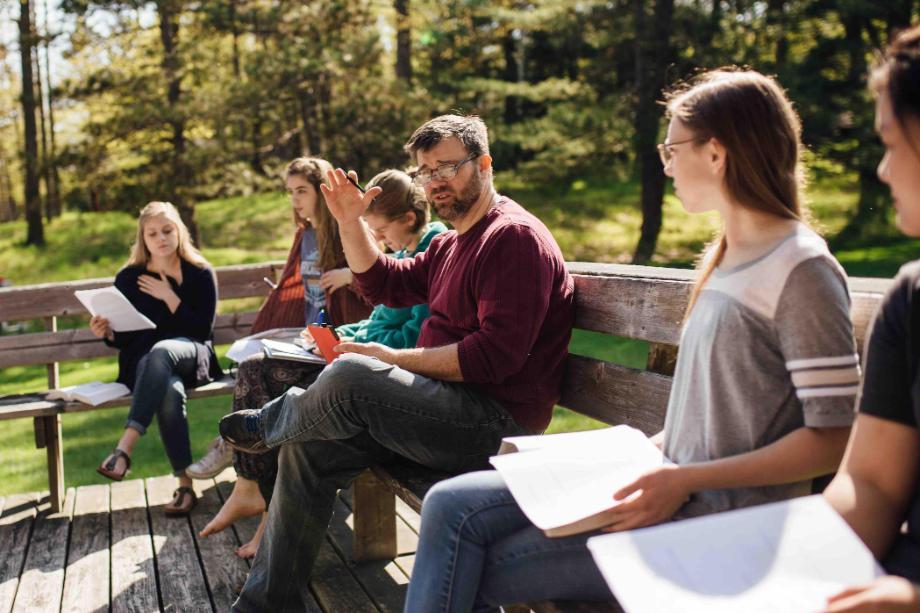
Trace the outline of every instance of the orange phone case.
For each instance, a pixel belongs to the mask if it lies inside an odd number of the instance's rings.
[[[310,325],[306,327],[310,332],[320,352],[328,364],[337,358],[340,354],[334,351],[334,347],[338,345],[341,341],[333,328],[317,325]]]

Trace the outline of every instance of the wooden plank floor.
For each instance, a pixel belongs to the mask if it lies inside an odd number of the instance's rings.
[[[158,611],[228,611],[248,572],[249,563],[234,555],[234,550],[253,536],[259,518],[238,522],[234,528],[208,538],[198,538],[198,531],[211,519],[231,490],[234,473],[230,468],[214,480],[195,482],[200,501],[190,517],[170,519],[163,514],[162,506],[169,501],[177,482],[169,476],[68,489],[63,511],[50,514],[46,494],[22,494],[0,498],[0,613],[46,611],[85,612]],[[416,547],[419,516],[402,502],[397,500],[399,557],[391,561],[354,564],[350,555],[353,536],[349,494],[343,491],[310,585],[313,601],[309,610],[315,612],[401,612]]]

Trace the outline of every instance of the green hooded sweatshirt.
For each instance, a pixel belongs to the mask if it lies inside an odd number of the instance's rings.
[[[340,337],[351,337],[354,341],[363,343],[376,342],[397,349],[412,348],[416,345],[422,323],[429,315],[428,305],[424,303],[405,308],[392,308],[377,304],[368,318],[356,323],[339,326],[336,329]],[[427,249],[433,237],[448,229],[441,221],[428,224],[418,245],[410,255],[404,250],[393,254],[395,258],[413,257]]]

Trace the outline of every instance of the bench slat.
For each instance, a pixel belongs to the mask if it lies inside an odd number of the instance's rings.
[[[37,417],[54,415],[62,413],[72,413],[83,412],[129,405],[131,401],[131,396],[125,396],[97,405],[91,405],[78,402],[67,403],[57,400],[44,400],[45,393],[14,396],[6,396],[0,399],[0,421],[28,417]],[[221,395],[231,394],[236,382],[235,378],[227,374],[221,379],[186,391],[189,399],[203,398]]]
[[[0,368],[89,359],[117,355],[118,350],[107,346],[87,328],[80,328],[51,332],[44,332],[18,335],[0,336]],[[258,312],[254,311],[216,316],[214,332],[214,341],[216,345],[228,344],[248,334]]]
[[[687,280],[663,279],[649,279],[634,277],[607,277],[574,275],[577,301],[575,327],[617,336],[674,345],[679,343],[681,325],[692,285]],[[881,297],[877,291],[851,290],[851,314],[858,346],[862,347],[868,327]],[[850,283],[853,285],[875,289],[878,284],[871,279],[872,283]]]
[[[625,424],[639,429],[649,436],[662,430],[671,384],[671,377],[635,369],[571,353],[567,359],[560,405],[610,424]]]
[[[0,321],[13,321],[43,317],[85,314],[85,309],[72,293],[76,290],[83,290],[109,286],[114,283],[114,277],[41,284],[16,287],[0,288]],[[284,262],[269,262],[256,264],[221,267],[214,269],[217,276],[219,299],[227,299],[268,295],[269,286],[263,281],[264,277],[275,280],[283,267]]]

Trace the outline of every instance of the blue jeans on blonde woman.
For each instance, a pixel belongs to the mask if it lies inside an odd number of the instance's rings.
[[[479,611],[495,611],[499,606],[552,599],[610,601],[613,597],[586,547],[586,541],[597,532],[560,538],[548,538],[526,518],[496,471],[483,471],[464,475],[438,483],[427,494],[423,503],[420,538],[405,606],[405,613],[430,613]]]
[[[174,338],[157,342],[138,364],[132,402],[126,426],[145,434],[155,415],[158,422],[159,432],[175,475],[182,475],[192,461],[186,406],[186,395],[183,380],[194,378],[197,367],[197,351],[195,343],[186,338]]]

